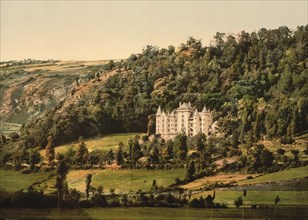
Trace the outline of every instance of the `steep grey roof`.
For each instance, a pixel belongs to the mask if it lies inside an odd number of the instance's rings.
[[[205,105],[202,111],[203,112],[207,112],[206,106]]]
[[[182,103],[182,105],[177,109],[190,109],[191,108],[188,103]]]

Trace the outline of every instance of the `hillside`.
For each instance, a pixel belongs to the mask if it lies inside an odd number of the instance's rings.
[[[56,61],[52,60],[44,61],[26,60],[22,62],[8,62],[1,65],[0,70],[0,80],[1,84],[0,89],[0,113],[1,121],[22,124],[29,120],[37,117],[50,110],[69,97],[70,97],[72,89],[76,87],[76,79],[84,82],[94,77],[95,73],[100,70],[102,65],[107,61]]]
[[[140,54],[132,54],[128,59],[117,62],[110,62],[103,67],[109,72],[103,78],[93,79],[85,84],[80,84],[72,97],[65,99],[63,103],[43,118],[30,121],[23,131],[30,146],[45,146],[48,135],[53,135],[57,144],[78,139],[79,136],[90,137],[100,134],[116,132],[146,132],[149,116],[155,113],[160,104],[165,110],[170,111],[177,107],[179,102],[192,102],[200,110],[204,104],[214,112],[214,120],[218,120],[220,132],[228,137],[232,137],[231,146],[236,147],[241,143],[253,143],[258,141],[279,138],[285,143],[292,143],[294,137],[307,133],[308,121],[307,65],[308,61],[307,47],[308,47],[307,26],[302,26],[293,31],[284,26],[274,30],[261,29],[256,32],[248,33],[244,31],[237,36],[218,33],[214,36],[214,44],[208,47],[202,46],[201,42],[191,37],[177,49],[173,46],[161,49],[154,46],[146,46]],[[156,123],[152,123],[149,129],[153,129]]]

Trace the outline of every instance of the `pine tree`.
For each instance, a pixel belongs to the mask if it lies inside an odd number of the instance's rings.
[[[177,138],[176,145],[178,149],[178,155],[181,160],[185,160],[187,156],[188,151],[187,142],[187,136],[184,134],[179,134]]]
[[[56,182],[55,187],[56,187],[58,192],[59,200],[62,200],[63,198],[63,193],[65,192],[66,186],[66,176],[68,172],[70,167],[64,159],[62,159],[58,164],[56,171]]]
[[[88,149],[85,143],[84,142],[82,137],[81,136],[80,141],[79,147],[78,149],[75,156],[75,164],[79,165],[83,165],[87,163],[88,159],[88,153],[89,155]]]
[[[45,153],[48,163],[51,164],[51,163],[55,158],[55,151],[54,147],[55,149],[54,138],[51,136],[49,136],[48,139],[48,144],[46,146],[45,151],[46,149]]]
[[[191,180],[192,179],[194,175],[196,170],[195,167],[195,162],[193,161],[191,161],[187,170],[187,175],[186,175],[189,180]]]
[[[90,185],[92,181],[92,174],[88,174],[86,177],[86,198],[90,197],[89,196],[90,186],[92,185]]]
[[[123,165],[124,161],[123,154],[123,143],[121,142],[120,141],[118,151],[116,155],[116,159],[117,165]]]

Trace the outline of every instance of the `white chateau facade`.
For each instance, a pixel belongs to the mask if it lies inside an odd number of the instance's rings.
[[[190,102],[188,103],[180,103],[178,108],[174,110],[170,113],[166,113],[162,110],[160,106],[159,107],[156,114],[156,134],[161,134],[162,137],[166,139],[174,138],[178,134],[183,132],[189,136],[193,136],[201,132],[208,136],[214,132],[215,126],[213,126],[212,115],[211,111],[207,110],[205,106],[201,112],[198,112],[197,108],[192,106]]]

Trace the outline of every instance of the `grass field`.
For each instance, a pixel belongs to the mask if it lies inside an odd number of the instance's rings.
[[[228,191],[220,190],[216,191],[216,195],[215,202],[223,203],[230,207],[234,207],[234,200],[238,198],[238,197],[242,197],[245,205],[251,206],[252,204],[261,205],[274,205],[274,201],[277,195],[280,197],[279,205],[304,205],[308,206],[308,191],[247,191],[246,197],[243,197],[243,191]],[[198,198],[201,196],[205,197],[209,194],[213,195],[213,191],[207,191],[201,193],[193,194],[191,198]]]
[[[142,136],[145,133],[120,133],[116,134],[112,134],[101,137],[93,138],[89,139],[85,139],[85,143],[87,146],[89,151],[92,151],[96,149],[107,151],[111,149],[116,150],[118,147],[119,142],[124,142],[122,143],[126,144],[128,139],[133,137],[136,135]],[[69,147],[73,145],[77,148],[79,143],[77,142],[79,141],[75,141],[70,144],[67,144],[59,146],[55,148],[56,152],[62,153],[66,152]]]
[[[102,208],[80,209],[59,209],[59,213],[57,209],[1,209],[0,208],[1,218],[6,219],[81,219],[132,219],[130,220],[143,219],[155,220],[162,219],[205,219],[217,220],[238,219],[242,219],[242,209],[202,209],[180,208],[145,208],[141,207],[139,208]],[[260,219],[299,220],[308,218],[308,211],[307,207],[284,207],[278,206],[275,211],[271,209],[245,209],[244,215],[244,219]]]
[[[10,192],[14,192],[21,189],[27,190],[27,188],[35,182],[43,180],[48,178],[48,176],[53,173],[51,172],[46,173],[44,172],[38,173],[22,174],[19,172],[14,171],[10,170],[4,170],[0,169],[0,188]]]
[[[92,185],[95,187],[102,185],[107,193],[110,188],[114,188],[118,192],[123,192],[136,191],[140,189],[144,191],[151,190],[152,182],[155,178],[158,186],[168,186],[175,182],[176,178],[184,179],[187,170],[74,170],[69,172],[68,177],[68,181],[69,187],[75,188],[83,192],[85,189],[85,179],[88,172],[93,174],[91,186]]]
[[[153,179],[156,179],[158,186],[166,187],[173,183],[176,178],[184,178],[186,171],[184,170],[73,170],[68,173],[67,180],[70,188],[75,188],[83,193],[85,190],[85,181],[87,173],[92,173],[93,175],[91,185],[95,187],[102,185],[104,188],[105,192],[109,192],[110,188],[114,188],[118,192],[123,192],[136,191],[140,189],[144,191],[147,191],[151,189]],[[55,182],[55,177],[49,178],[47,177],[54,172],[42,172],[38,173],[22,174],[19,172],[8,170],[0,170],[0,188],[12,192],[22,189],[26,189],[35,182],[41,181],[47,179],[49,179],[42,184],[35,185],[38,188],[42,187],[47,194],[55,190],[54,186]]]
[[[308,166],[304,167],[294,168],[287,170],[286,170],[279,172],[274,173],[266,174],[262,176],[257,177],[253,179],[249,179],[241,181],[238,182],[239,185],[248,184],[253,184],[264,183],[274,181],[278,181],[291,179],[308,177]]]

